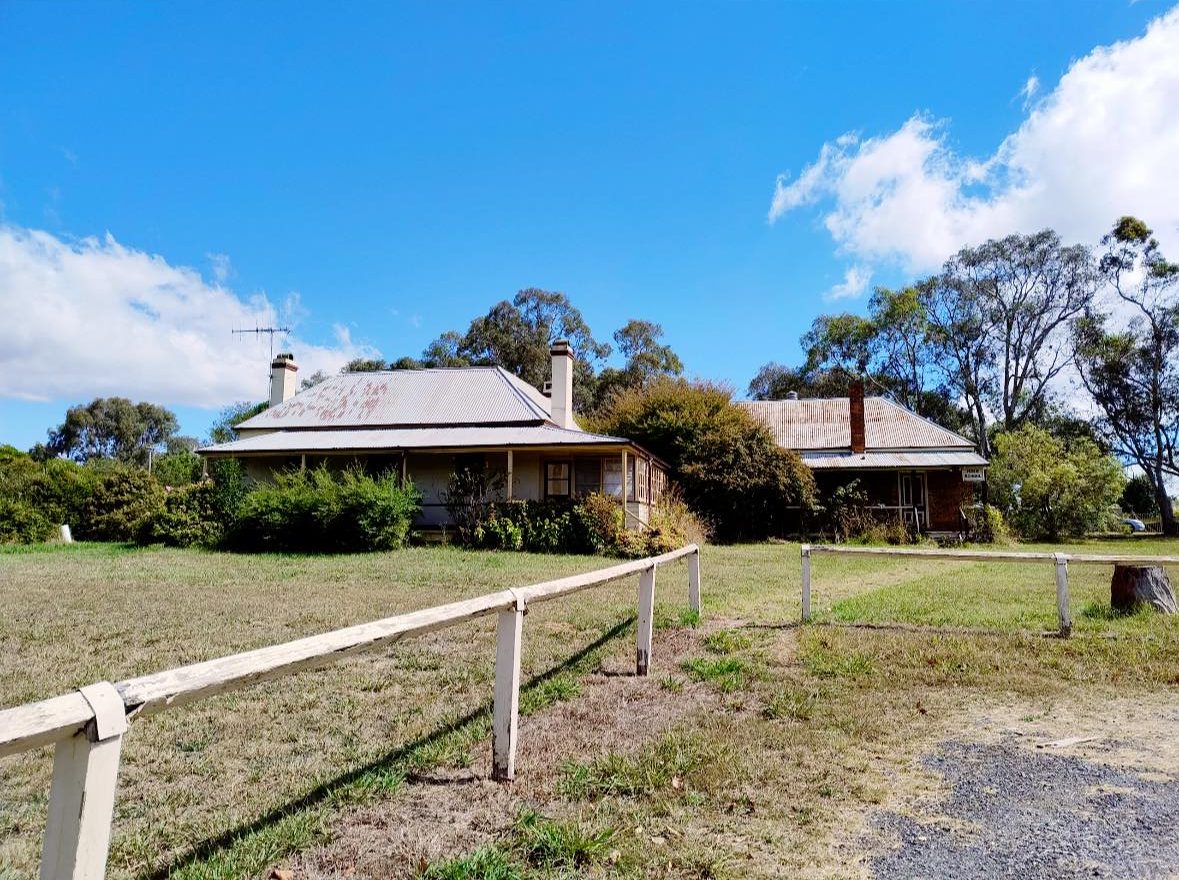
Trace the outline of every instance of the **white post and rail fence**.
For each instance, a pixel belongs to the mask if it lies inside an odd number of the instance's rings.
[[[51,744],[55,746],[51,788],[40,875],[41,880],[100,880],[104,875],[110,840],[122,738],[129,720],[311,668],[324,666],[366,650],[389,645],[403,638],[455,626],[477,618],[498,614],[492,734],[492,776],[506,782],[514,778],[524,617],[528,607],[639,573],[636,674],[647,676],[651,660],[656,571],[660,566],[687,558],[689,605],[700,612],[700,550],[694,543],[668,553],[521,588],[510,589],[120,682],[100,682],[65,695],[0,711],[0,758]]]
[[[1068,568],[1070,563],[1105,565],[1179,565],[1179,557],[1165,556],[1138,556],[1087,554],[1068,554],[1060,552],[1034,551],[995,551],[944,549],[928,550],[890,547],[858,547],[834,545],[802,544],[801,549],[801,578],[802,618],[805,623],[812,619],[812,557],[819,554],[882,557],[902,557],[926,559],[943,559],[994,562],[1052,562],[1055,571],[1056,603],[1060,637],[1068,638],[1071,634],[1072,622],[1069,601],[1069,583]]]

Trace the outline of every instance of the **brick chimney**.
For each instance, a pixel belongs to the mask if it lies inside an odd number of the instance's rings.
[[[551,420],[561,428],[578,429],[573,414],[573,378],[574,356],[568,340],[557,340],[552,345],[550,351],[552,361],[550,390],[551,398]]]
[[[866,445],[865,434],[864,395],[864,386],[862,380],[854,380],[849,387],[849,413],[851,448],[853,454],[864,454]]]
[[[291,353],[281,353],[276,356],[271,365],[271,385],[269,406],[272,408],[277,406],[293,397],[296,391],[296,375],[298,368]]]

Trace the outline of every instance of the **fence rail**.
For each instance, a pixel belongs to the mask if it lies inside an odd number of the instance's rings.
[[[802,618],[804,622],[811,620],[811,557],[816,554],[910,557],[978,561],[1023,562],[1050,561],[1054,565],[1057,596],[1057,610],[1060,637],[1070,638],[1072,626],[1069,598],[1068,568],[1069,562],[1080,564],[1179,565],[1179,556],[1148,556],[1113,554],[1073,554],[1045,551],[994,551],[947,549],[922,549],[883,547],[860,547],[802,544],[801,551]]]
[[[693,544],[664,554],[520,588],[513,588],[280,644],[111,684],[103,681],[65,695],[0,711],[0,757],[55,744],[48,820],[42,849],[41,880],[99,880],[104,876],[110,838],[122,737],[130,719],[312,668],[325,666],[366,650],[494,614],[498,615],[493,706],[492,777],[509,782],[515,774],[523,619],[528,607],[639,573],[636,674],[646,676],[650,666],[657,567],[687,557],[689,605],[700,612],[700,549]]]

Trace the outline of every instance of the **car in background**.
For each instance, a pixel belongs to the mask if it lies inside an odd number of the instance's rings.
[[[1131,532],[1138,533],[1146,531],[1146,526],[1141,520],[1134,518],[1123,518],[1122,523],[1130,528]]]

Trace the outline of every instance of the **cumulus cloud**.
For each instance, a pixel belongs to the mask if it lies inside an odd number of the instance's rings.
[[[952,144],[950,122],[919,113],[906,121],[895,132],[867,137],[850,132],[822,146],[817,159],[794,179],[782,174],[776,184],[769,213],[771,222],[790,212],[813,205],[840,251],[863,265],[892,263],[914,273],[934,269],[959,248],[998,236],[1053,226],[1065,240],[1094,244],[1121,214],[1135,214],[1150,224],[1171,256],[1179,252],[1179,176],[1174,169],[1179,140],[1179,7],[1152,22],[1142,36],[1096,49],[1072,64],[1053,90],[1033,103],[1020,126],[1003,140],[993,154],[979,157],[962,155]],[[1039,92],[1040,81],[1033,76],[1020,92],[1028,99]]]
[[[1039,91],[1040,86],[1040,82],[1037,76],[1033,74],[1025,82],[1024,86],[1020,89],[1019,96],[1022,100],[1024,110],[1028,108]]]
[[[843,281],[833,286],[824,298],[830,300],[851,299],[860,297],[867,289],[871,276],[871,271],[862,266],[853,266],[846,270]]]
[[[99,395],[117,395],[169,404],[217,407],[236,400],[260,398],[264,390],[269,347],[266,341],[232,336],[229,330],[296,320],[301,309],[296,294],[278,308],[263,294],[242,298],[220,282],[229,261],[213,260],[215,280],[207,281],[193,269],[168,263],[164,258],[122,245],[111,236],[68,241],[43,231],[0,224],[0,368],[0,397],[33,400],[60,398],[80,400]],[[333,345],[313,345],[294,337],[288,343],[308,375],[318,369],[335,371],[352,357],[373,354],[370,348],[353,342],[345,328],[337,326]]]

